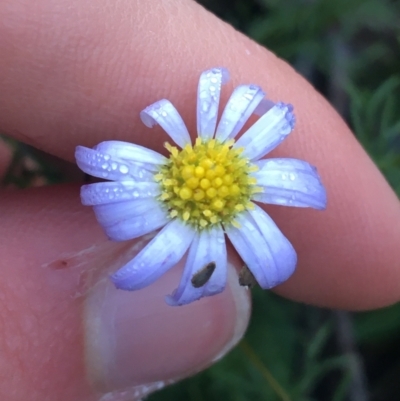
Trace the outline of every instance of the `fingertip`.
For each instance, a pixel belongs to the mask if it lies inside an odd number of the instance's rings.
[[[107,280],[100,281],[89,294],[85,304],[85,330],[87,363],[89,376],[96,389],[104,393],[117,391],[150,383],[176,381],[200,371],[225,355],[239,340],[243,335],[248,323],[250,312],[250,303],[246,290],[238,285],[236,273],[230,273],[231,278],[225,291],[216,296],[204,298],[189,305],[173,307],[167,306],[164,296],[174,288],[182,273],[182,267],[178,266],[170,271],[147,289],[134,292],[116,291]]]

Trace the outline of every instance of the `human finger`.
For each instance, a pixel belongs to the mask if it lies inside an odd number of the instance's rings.
[[[246,329],[250,312],[250,304],[246,291],[238,285],[236,278],[229,280],[227,288],[223,293],[180,308],[172,308],[165,304],[163,297],[177,287],[183,266],[177,266],[150,288],[132,293],[116,290],[107,275],[143,246],[142,242],[120,244],[108,241],[98,227],[90,210],[81,207],[77,186],[59,186],[4,192],[0,198],[0,246],[2,279],[0,283],[0,379],[0,399],[12,401],[29,400],[34,401],[53,400],[74,401],[139,399],[171,382],[195,373],[221,357],[238,342]],[[231,257],[230,268],[232,274],[234,261]]]

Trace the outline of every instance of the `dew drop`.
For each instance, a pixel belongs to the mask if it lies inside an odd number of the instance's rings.
[[[128,167],[125,165],[121,165],[119,169],[120,173],[125,174],[127,174],[129,171]]]
[[[209,89],[211,92],[215,92],[216,88],[215,86],[211,85],[209,88]]]
[[[104,155],[104,160],[108,161],[110,159],[110,155]]]
[[[102,169],[107,169],[109,167],[108,163],[103,163],[101,166]]]
[[[202,104],[202,108],[203,112],[208,112],[208,111],[210,107],[210,103],[206,101],[203,101]]]
[[[292,173],[291,172],[289,176],[290,180],[294,181],[296,179],[296,175]]]
[[[284,123],[281,129],[281,135],[287,136],[286,135],[288,134],[288,130],[290,133],[290,126],[287,122],[285,123]]]
[[[168,115],[166,111],[162,111],[161,114],[163,117],[167,117],[167,115]]]
[[[282,180],[286,180],[288,177],[286,173],[283,173],[281,176]]]

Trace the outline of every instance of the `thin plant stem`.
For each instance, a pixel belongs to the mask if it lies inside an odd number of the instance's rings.
[[[276,394],[279,396],[282,401],[291,401],[290,397],[283,388],[274,377],[267,367],[265,366],[256,353],[246,340],[241,340],[240,347],[246,355],[251,362],[256,366],[267,381]]]

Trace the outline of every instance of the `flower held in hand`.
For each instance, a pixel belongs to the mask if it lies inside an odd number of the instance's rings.
[[[223,291],[226,283],[227,266],[226,235],[255,277],[261,287],[267,289],[282,283],[293,273],[297,260],[294,248],[268,215],[255,202],[321,209],[326,208],[326,193],[315,168],[306,162],[288,158],[261,159],[284,140],[294,127],[295,119],[291,105],[273,102],[265,98],[265,93],[257,85],[241,85],[234,89],[217,126],[218,110],[221,86],[228,80],[228,72],[221,67],[202,72],[199,82],[197,104],[197,126],[198,136],[194,144],[180,115],[168,100],[163,99],[146,108],[140,115],[144,124],[149,127],[159,124],[178,147],[166,143],[169,157],[137,145],[118,141],[103,142],[91,149],[79,145],[76,150],[77,164],[85,173],[111,181],[84,185],[81,190],[82,204],[93,206],[97,219],[111,240],[120,241],[136,238],[162,228],[138,255],[110,277],[118,289],[135,290],[148,286],[178,262],[188,252],[184,272],[178,288],[165,299],[169,305],[181,305]],[[262,116],[238,140],[234,139],[253,113]]]

